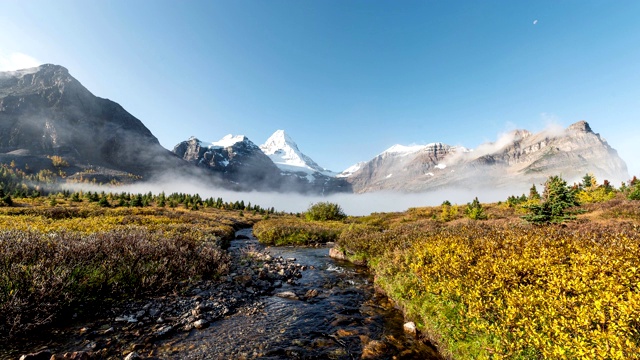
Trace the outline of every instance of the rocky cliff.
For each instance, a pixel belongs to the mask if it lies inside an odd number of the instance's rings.
[[[173,168],[180,165],[180,160],[161,146],[158,141],[142,122],[130,114],[115,102],[95,96],[70,75],[67,69],[61,66],[46,64],[39,67],[17,71],[0,73],[0,154],[3,161],[28,156],[36,159],[54,155],[62,156],[70,165],[88,166],[126,172],[147,177],[168,168]]]

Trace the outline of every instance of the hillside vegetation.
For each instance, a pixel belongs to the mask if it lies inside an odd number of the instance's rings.
[[[0,209],[0,306],[0,335],[4,337],[26,333],[77,315],[90,314],[98,308],[112,305],[117,302],[169,291],[179,291],[188,284],[201,279],[216,279],[228,273],[230,258],[225,249],[237,229],[250,226],[261,218],[261,212],[266,214],[270,212],[259,207],[210,199],[204,200],[196,196],[180,194],[166,195],[74,193],[58,193],[47,197],[37,196],[14,199]]]
[[[308,221],[300,218],[273,221],[268,225],[272,233],[287,228],[287,237],[295,237],[295,228],[340,229],[336,247],[351,259],[368,265],[375,275],[376,284],[405,310],[407,318],[416,322],[423,335],[436,344],[442,354],[451,358],[584,359],[626,359],[636,357],[640,350],[640,203],[636,197],[640,184],[635,178],[617,190],[606,182],[598,185],[594,178],[587,175],[582,183],[569,186],[559,177],[551,177],[540,195],[534,186],[527,195],[509,197],[507,201],[494,204],[481,204],[478,200],[459,207],[447,201],[436,207],[413,208],[401,213],[378,213],[363,217],[351,217],[339,222]]]

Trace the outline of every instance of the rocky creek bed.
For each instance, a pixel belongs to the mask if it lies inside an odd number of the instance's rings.
[[[0,353],[0,358],[17,359],[78,359],[101,358],[125,359],[146,358],[171,359],[350,359],[362,358],[379,359],[439,359],[433,348],[417,340],[414,335],[403,332],[403,316],[384,295],[375,292],[371,278],[364,268],[329,258],[329,248],[275,247],[264,249],[251,234],[251,229],[239,230],[229,250],[235,259],[230,274],[219,281],[200,282],[181,294],[172,294],[130,303],[111,309],[94,321],[56,330],[37,338],[23,339],[12,344],[29,344],[29,346],[6,346]]]

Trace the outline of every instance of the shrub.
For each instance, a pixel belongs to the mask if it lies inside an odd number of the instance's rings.
[[[458,206],[451,205],[450,201],[446,201],[442,203],[441,208],[441,213],[440,218],[443,222],[447,222],[452,220],[456,218],[458,214]]]
[[[79,304],[86,310],[109,299],[123,299],[172,289],[177,281],[192,279],[215,277],[227,273],[229,257],[219,248],[215,239],[200,239],[187,232],[173,234],[137,228],[126,229],[86,235],[68,232],[56,232],[44,233],[16,230],[0,232],[0,315],[0,335],[4,336],[35,329],[77,309]]]
[[[310,206],[305,214],[306,219],[312,221],[313,221],[343,220],[346,216],[343,211],[339,205],[335,203],[325,202],[320,202]]]
[[[463,224],[433,227],[406,224],[385,230],[354,226],[342,232],[338,244],[367,260],[375,274],[376,284],[394,299],[428,336],[433,335],[445,357],[465,359],[484,359],[499,358],[520,359],[635,358],[639,350],[637,336],[640,293],[637,286],[640,276],[640,240],[637,226],[615,226],[589,225],[582,228],[544,227],[509,224],[501,226],[486,222],[470,222]]]
[[[472,202],[467,204],[467,208],[465,210],[465,215],[469,218],[475,220],[485,220],[487,219],[487,215],[485,214],[484,210],[477,197],[472,201]]]
[[[628,196],[627,194],[628,199],[633,200],[640,200],[640,181],[637,181],[635,175],[633,179],[630,183],[629,190]]]

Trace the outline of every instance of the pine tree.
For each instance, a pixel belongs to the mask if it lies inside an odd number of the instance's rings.
[[[138,194],[133,197],[132,198],[130,202],[130,206],[135,207],[141,207],[143,206],[142,197],[140,194]]]
[[[553,222],[560,222],[576,218],[567,212],[566,209],[579,205],[579,202],[577,201],[575,191],[569,188],[565,180],[558,176],[550,176],[546,182],[542,198],[542,203],[529,205],[525,207],[532,213],[523,217],[525,220],[536,223]]]
[[[110,207],[110,204],[106,196],[101,196],[98,202],[98,204],[102,207]]]
[[[532,186],[529,193],[528,200],[540,200],[541,198],[541,197],[534,183]]]
[[[585,174],[580,185],[582,189],[588,189],[593,187],[596,181],[594,176],[591,174]]]

